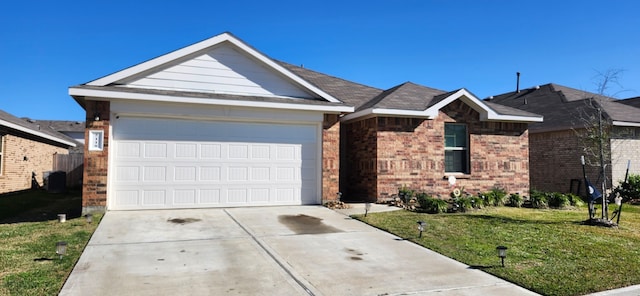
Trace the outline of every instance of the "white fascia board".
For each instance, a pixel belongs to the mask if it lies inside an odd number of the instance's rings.
[[[231,35],[227,33],[223,33],[205,40],[169,53],[109,75],[90,82],[85,84],[92,86],[105,86],[160,66],[197,52],[202,51],[226,41],[234,45],[257,60],[265,64],[309,91],[332,103],[341,103],[341,101],[309,83],[273,61],[261,53]]]
[[[28,128],[12,123],[2,120],[0,120],[0,126],[4,126],[29,134],[50,140],[56,142],[72,147],[76,147],[76,144],[44,133]]]
[[[611,123],[615,126],[633,127],[640,127],[640,123],[638,122],[634,122],[618,121],[614,121]]]
[[[146,94],[126,92],[117,92],[104,90],[84,89],[71,87],[68,94],[74,97],[78,96],[95,98],[97,100],[109,100],[118,99],[162,102],[185,103],[213,105],[264,108],[297,110],[327,112],[332,113],[353,112],[355,108],[347,106],[332,106],[320,105],[292,104],[271,102],[242,101],[219,99],[201,98],[179,97],[167,95],[150,94]]]
[[[406,117],[411,117],[420,118],[433,119],[433,116],[428,114],[423,111],[409,110],[393,109],[373,108],[369,108],[360,111],[343,116],[341,119],[342,122],[346,122],[358,119],[363,119],[375,116],[383,116]]]
[[[481,115],[481,121],[490,121],[511,122],[520,122],[527,123],[544,122],[543,117],[522,116],[510,115],[500,115],[496,114],[496,115],[485,118],[484,119]]]

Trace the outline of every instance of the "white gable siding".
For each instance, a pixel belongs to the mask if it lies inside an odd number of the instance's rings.
[[[215,48],[204,54],[136,80],[126,83],[126,87],[214,93],[254,96],[271,96],[299,98],[314,98],[310,94],[288,81],[278,74],[262,66],[255,61],[236,51],[229,45],[225,44]]]

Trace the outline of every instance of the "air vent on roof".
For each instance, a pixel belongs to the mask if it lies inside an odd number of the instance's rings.
[[[520,80],[520,72],[516,72],[517,78],[516,92],[518,93],[520,92],[519,88]]]

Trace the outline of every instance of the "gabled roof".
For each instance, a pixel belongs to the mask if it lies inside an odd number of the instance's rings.
[[[62,134],[55,131],[47,126],[38,124],[38,123],[16,117],[0,109],[0,127],[5,127],[9,129],[14,130],[42,139],[54,142],[69,147],[75,147],[76,145],[73,140]]]
[[[480,114],[480,120],[487,121],[539,122],[543,120],[542,116],[528,112],[525,112],[507,107],[498,107],[487,104],[465,89],[461,89],[445,93],[446,92],[418,85],[409,82],[397,86],[385,91],[357,109],[355,113],[349,114],[343,117],[343,121],[347,121],[378,116],[414,117],[432,119],[437,117],[441,109],[456,100],[461,100]]]
[[[474,99],[464,98],[476,108],[488,120],[499,120],[529,122],[537,122],[543,119],[539,115],[509,107],[492,104],[478,100],[476,96],[465,90],[461,89],[449,92],[423,86],[410,82],[403,83],[387,90],[383,90],[346,80],[279,61],[279,63],[304,79],[312,83],[342,101],[355,107],[356,113],[345,115],[342,120],[347,121],[376,115],[431,117],[437,116],[438,110],[456,99],[463,97],[462,95],[467,94]]]
[[[165,101],[207,104],[220,104],[254,107],[277,108],[282,108],[283,104],[292,103],[300,108],[301,103],[308,102],[314,106],[310,110],[320,110],[330,112],[351,112],[353,108],[345,104],[328,93],[296,75],[281,65],[229,33],[224,33],[136,65],[78,86],[69,87],[69,94],[74,97],[83,107],[85,98],[89,97],[105,99],[119,99]],[[223,91],[182,91],[150,86],[144,87],[129,86],[149,76],[149,80],[162,81],[165,77],[150,77],[155,74],[167,74],[177,78],[182,73],[160,72],[175,66],[189,67],[196,77],[207,81],[207,73],[200,73],[196,67],[182,64],[206,55],[215,50],[225,50],[226,47],[243,59],[272,73],[271,78],[259,77],[271,81],[283,81],[305,93],[311,94],[312,98],[298,98],[276,95],[263,95],[261,104],[253,104],[254,100],[250,94],[245,101],[245,96]],[[206,93],[211,97],[220,97],[220,100],[193,100],[188,97],[197,96],[202,93]],[[226,57],[227,52],[220,52],[220,56]],[[243,78],[250,79],[239,75]]]
[[[543,115],[545,120],[541,122],[530,125],[530,131],[537,132],[560,130],[564,130],[577,127],[582,123],[580,119],[581,114],[591,114],[596,111],[588,105],[591,98],[596,98],[592,101],[601,105],[604,115],[613,121],[613,125],[626,126],[633,126],[640,125],[640,109],[623,105],[618,100],[556,84],[546,84],[540,86],[502,94],[489,98],[489,102]]]

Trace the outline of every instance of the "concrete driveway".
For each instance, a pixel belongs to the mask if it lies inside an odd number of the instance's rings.
[[[107,212],[59,295],[320,295],[537,295],[524,289],[382,231],[320,206],[292,206],[214,209]]]

